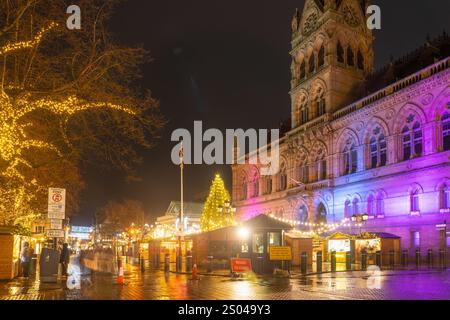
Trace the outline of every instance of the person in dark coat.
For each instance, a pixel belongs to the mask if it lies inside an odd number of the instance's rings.
[[[60,260],[60,262],[62,266],[62,274],[67,277],[67,273],[68,265],[70,261],[70,252],[67,243],[64,243],[63,246],[61,253]]]
[[[28,242],[25,242],[22,249],[20,256],[21,265],[22,269],[22,273],[23,277],[27,277],[29,276],[29,272],[30,264],[31,254]]]

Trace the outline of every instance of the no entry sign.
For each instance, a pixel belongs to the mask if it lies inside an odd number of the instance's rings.
[[[49,188],[48,199],[48,218],[51,219],[64,219],[65,217],[65,208],[66,190],[61,188]]]
[[[232,272],[241,273],[251,272],[252,270],[251,265],[251,261],[250,259],[242,258],[232,258],[231,261],[231,266]]]

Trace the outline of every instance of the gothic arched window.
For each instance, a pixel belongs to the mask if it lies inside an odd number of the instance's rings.
[[[347,65],[350,66],[354,66],[354,55],[353,51],[349,46],[347,49]]]
[[[341,63],[344,63],[344,50],[340,42],[338,40],[337,49],[337,61]]]
[[[318,66],[319,68],[323,66],[325,62],[325,50],[323,45],[322,45],[319,51],[318,56]]]
[[[255,174],[253,178],[252,185],[252,196],[254,197],[258,197],[259,195],[259,178],[257,174]]]
[[[242,187],[241,200],[243,200],[247,199],[248,193],[248,189],[247,180],[245,176],[242,180]]]
[[[299,97],[299,101],[297,105],[295,116],[295,118],[297,122],[297,124],[302,123],[304,123],[303,118],[303,113],[304,111],[307,107],[307,97],[303,94]]]
[[[300,181],[303,183],[309,183],[309,168],[307,164],[306,163],[301,167],[300,168]]]
[[[309,58],[309,74],[310,74],[314,73],[315,69],[315,57],[314,52],[311,52],[311,54]]]
[[[317,115],[319,117],[325,114],[326,110],[326,106],[325,101],[324,92],[322,88],[321,87],[318,91],[316,99]]]
[[[448,184],[444,183],[440,185],[438,190],[439,194],[439,207],[441,210],[450,209],[450,184]]]
[[[307,222],[308,220],[308,214],[307,207],[304,205],[303,205],[298,208],[295,214],[294,219],[295,220],[303,222]]]
[[[315,161],[315,168],[316,176],[318,181],[325,180],[327,176],[327,165],[325,155],[323,151],[324,150],[320,150],[318,155]]]
[[[357,65],[358,69],[364,70],[364,59],[362,54],[360,50],[358,50],[357,57]]]
[[[419,212],[420,210],[420,204],[419,193],[419,189],[414,189],[410,194],[410,211],[413,212]]]
[[[304,58],[300,65],[300,79],[304,79],[306,76],[306,64]]]
[[[286,168],[284,164],[280,169],[280,171],[278,175],[278,190],[281,191],[286,190],[287,186],[287,179]]]
[[[350,218],[352,214],[352,204],[350,200],[346,200],[345,204],[344,213],[346,218]]]
[[[387,157],[387,147],[386,140],[384,135],[379,127],[374,129],[373,134],[370,140],[370,162],[371,168],[374,168],[386,165]]]
[[[343,151],[343,159],[344,175],[350,174],[356,172],[357,170],[357,163],[358,161],[356,145],[350,143],[345,146],[345,147]]]
[[[316,221],[316,223],[327,223],[327,214],[325,206],[324,207],[323,203],[320,203],[317,210]]]
[[[300,112],[301,114],[301,120],[302,124],[307,123],[309,119],[308,113],[308,109],[305,105],[304,108],[303,106]]]
[[[384,216],[384,199],[382,194],[380,192],[377,196],[376,201],[376,215],[379,216]]]
[[[445,112],[442,118],[442,142],[443,150],[445,151],[450,150],[450,114],[449,112]]]
[[[402,132],[402,148],[403,160],[408,160],[416,156],[422,156],[422,129],[420,123],[417,121],[413,123],[413,116],[409,116],[407,120],[408,124],[403,127]]]

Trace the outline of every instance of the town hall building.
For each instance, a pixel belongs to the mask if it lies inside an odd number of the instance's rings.
[[[401,247],[407,249],[441,249],[450,246],[447,224],[450,220],[450,40],[446,33],[426,41],[425,45],[397,60],[392,59],[387,66],[378,71],[374,70],[373,32],[367,28],[365,12],[369,2],[364,0],[306,0],[303,12],[297,11],[292,19],[291,112],[291,129],[280,138],[280,171],[275,176],[260,176],[259,165],[237,164],[232,166],[233,190],[233,203],[237,209],[236,214],[242,221],[261,214],[269,214],[282,219],[321,224],[338,223],[345,218],[366,214],[369,218],[362,227],[364,231],[389,233],[401,237]]]

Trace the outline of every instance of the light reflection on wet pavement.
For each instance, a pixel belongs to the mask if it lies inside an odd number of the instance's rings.
[[[265,278],[253,277],[243,280],[217,276],[201,276],[199,280],[191,280],[189,275],[166,274],[159,270],[147,270],[142,274],[137,267],[127,266],[125,274],[125,281],[123,285],[117,284],[115,276],[99,273],[81,276],[81,289],[68,289],[64,280],[54,283],[41,283],[37,281],[20,279],[9,282],[0,282],[0,299],[30,299],[103,300],[115,299],[138,300],[156,299],[167,300],[237,299],[250,300],[256,299],[271,300],[372,299],[380,300],[415,299],[450,299],[450,271],[382,271],[379,276],[370,277],[364,272],[348,272],[328,273],[303,277],[295,276],[290,279],[269,277]]]

